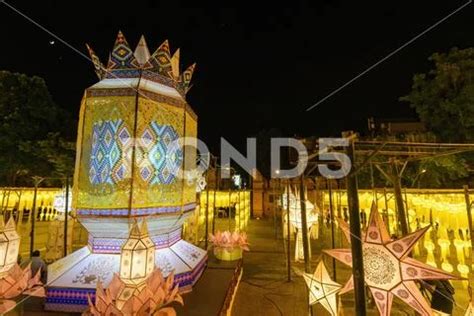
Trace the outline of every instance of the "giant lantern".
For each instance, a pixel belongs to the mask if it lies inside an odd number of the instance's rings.
[[[168,41],[163,42],[154,53],[150,55],[145,39],[141,38],[135,50],[131,49],[123,34],[119,32],[106,67],[102,65],[95,53],[88,47],[91,58],[100,81],[85,90],[80,111],[72,207],[78,219],[89,233],[89,245],[49,266],[46,308],[51,310],[83,311],[87,306],[87,294],[94,295],[98,280],[106,287],[115,273],[119,273],[121,248],[126,249],[129,230],[135,221],[146,217],[150,239],[156,250],[153,261],[165,276],[174,271],[175,281],[182,291],[190,291],[204,269],[207,256],[205,251],[181,239],[183,222],[192,214],[196,206],[196,184],[176,175],[181,171],[194,169],[196,162],[196,149],[190,146],[176,146],[179,138],[197,136],[197,117],[186,101],[194,65],[180,73],[179,60],[179,49],[171,56]]]

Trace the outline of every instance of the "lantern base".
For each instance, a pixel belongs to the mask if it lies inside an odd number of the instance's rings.
[[[89,294],[94,300],[97,281],[101,281],[106,288],[114,274],[119,272],[120,254],[102,253],[94,253],[86,246],[48,266],[48,285],[45,306],[45,310],[69,312],[81,312],[88,308],[87,298]],[[183,240],[179,240],[169,247],[156,249],[155,258],[155,265],[160,268],[165,277],[174,270],[176,284],[178,284],[181,292],[189,292],[202,274],[207,262],[207,252]]]
[[[241,259],[242,257],[243,250],[240,248],[227,249],[221,248],[214,248],[214,254],[217,259],[224,261],[233,261]]]

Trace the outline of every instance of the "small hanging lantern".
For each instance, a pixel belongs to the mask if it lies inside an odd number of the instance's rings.
[[[17,263],[20,243],[20,238],[16,230],[15,223],[12,217],[5,226],[3,216],[0,220],[0,278],[6,275],[11,268]]]

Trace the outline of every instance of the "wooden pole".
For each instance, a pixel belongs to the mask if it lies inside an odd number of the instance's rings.
[[[275,191],[274,182],[272,178],[270,178],[269,182],[271,187],[272,197],[273,218],[274,226],[274,238],[277,239],[278,239],[277,226],[277,222],[276,205],[277,207],[275,200]]]
[[[241,194],[242,192],[240,188],[238,191],[238,201],[237,206],[238,204],[239,213],[237,217],[237,207],[235,210],[235,214],[234,219],[236,223],[236,227],[237,226],[239,231],[241,231],[241,217],[240,219],[242,207],[241,206]]]
[[[384,186],[383,191],[384,199],[385,211],[387,214],[387,223],[386,223],[389,234],[390,234],[391,229],[390,228],[390,223],[389,214],[388,205],[387,192],[385,187]]]
[[[291,228],[290,219],[290,197],[291,183],[291,179],[288,179],[287,188],[287,197],[286,195],[287,203],[287,254],[287,272],[288,282],[291,282],[291,238],[290,232]]]
[[[409,234],[407,219],[404,202],[401,184],[401,177],[399,176],[398,169],[394,161],[392,164],[392,181],[394,189],[394,194],[400,227],[402,235],[405,236]]]
[[[468,221],[468,225],[470,236],[472,248],[470,249],[474,249],[474,240],[473,236],[474,232],[474,227],[472,215],[472,204],[470,200],[470,196],[468,184],[463,186],[464,191]],[[470,294],[471,292],[471,303],[474,303],[474,296],[472,293],[472,288],[474,285],[474,274],[470,272],[469,277],[469,288],[471,289]],[[471,250],[471,259],[474,252],[474,250]]]
[[[34,236],[35,232],[36,212],[36,208],[37,192],[39,184],[43,181],[43,178],[35,176],[33,177],[34,185],[34,193],[32,209],[30,213],[32,217],[30,235],[30,255],[31,257],[34,250]]]
[[[249,197],[249,202],[250,214],[250,218],[254,218],[254,213],[253,204],[254,200],[253,191],[253,172],[249,177],[249,186],[250,190]]]
[[[69,198],[69,176],[67,176],[66,179],[66,193],[65,206],[65,210],[64,215],[65,213],[64,228],[64,257],[66,257],[68,253],[67,249],[68,233],[68,218]]]
[[[348,206],[349,207],[351,240],[352,258],[353,265],[354,291],[356,315],[361,316],[366,316],[366,309],[365,290],[364,275],[363,256],[361,234],[361,228],[360,224],[358,191],[357,176],[356,174],[349,174],[346,178],[347,184]],[[354,143],[351,137],[352,132],[345,132],[342,137],[348,137],[350,142],[348,147],[346,147],[346,154],[352,163],[355,164]]]
[[[231,199],[232,201],[231,194],[231,187],[229,182],[228,195],[228,228],[229,232],[232,232],[231,225],[232,227],[231,220],[231,206],[232,204]]]
[[[7,192],[5,188],[3,191],[2,197],[1,210],[1,214],[4,215],[5,215],[4,210],[4,201],[6,196],[6,192]]]
[[[406,212],[407,222],[407,226],[409,234],[411,231],[409,211],[408,199],[406,187],[404,190],[404,204]]]
[[[332,249],[336,249],[335,241],[335,237],[334,216],[333,203],[332,198],[333,200],[332,188],[331,179],[326,179],[328,189],[329,199],[330,221],[331,219],[331,243]],[[334,258],[332,258],[333,274],[334,281],[336,281],[337,277],[336,270],[336,262]]]
[[[305,268],[305,272],[311,273],[311,268],[309,254],[308,230],[306,210],[305,188],[304,179],[304,174],[302,174],[300,178],[300,196],[301,214],[302,228],[303,248]]]
[[[218,178],[219,176],[217,164],[217,158],[215,158],[215,183],[214,190],[213,209],[212,228],[212,233],[215,234],[215,226],[216,208],[216,193],[219,188],[219,182]]]
[[[209,190],[207,187],[206,192],[206,203],[205,218],[206,222],[205,223],[205,250],[209,249],[208,248],[209,230]]]

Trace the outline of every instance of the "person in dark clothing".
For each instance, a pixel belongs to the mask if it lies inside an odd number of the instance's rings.
[[[343,209],[343,212],[344,220],[347,224],[349,221],[349,215],[348,210],[345,206]]]
[[[31,265],[32,276],[35,276],[38,271],[40,269],[41,281],[44,285],[46,283],[47,275],[47,268],[46,264],[40,256],[40,250],[36,250],[32,252]]]
[[[431,308],[438,311],[451,315],[452,315],[454,304],[454,295],[455,291],[454,288],[448,280],[434,280],[430,281],[424,281],[431,285],[432,298],[431,301]]]

